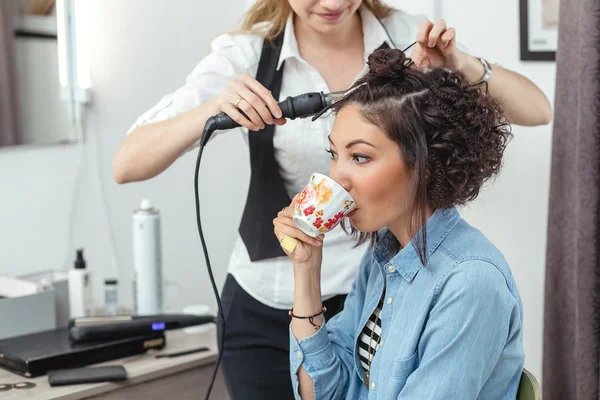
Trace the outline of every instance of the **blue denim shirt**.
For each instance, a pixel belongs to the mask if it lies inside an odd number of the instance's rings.
[[[313,380],[315,399],[460,399],[515,399],[524,364],[522,302],[509,267],[503,256],[482,233],[462,219],[455,207],[436,211],[426,223],[428,264],[423,266],[414,247],[409,244],[397,253],[397,240],[387,229],[381,230],[378,242],[364,255],[358,275],[340,313],[325,323],[321,329],[307,338],[296,340],[290,329],[290,367],[295,396],[299,398],[297,373],[301,364]],[[359,361],[357,340],[363,327],[382,296],[385,287],[385,295],[381,318],[382,331],[381,342],[370,367],[370,382],[368,390],[363,383],[364,370]]]

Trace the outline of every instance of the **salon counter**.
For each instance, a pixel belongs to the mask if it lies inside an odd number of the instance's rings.
[[[207,332],[196,334],[188,334],[180,330],[166,331],[166,347],[159,352],[169,353],[207,346],[210,350],[171,358],[154,358],[153,352],[95,365],[123,365],[128,373],[128,380],[120,382],[113,382],[50,387],[46,375],[31,379],[0,369],[0,383],[33,382],[36,386],[30,389],[11,389],[0,393],[0,400],[52,400],[101,399],[119,400],[132,399],[175,399],[180,400],[204,398],[212,376],[217,357],[216,330],[212,329]],[[211,399],[229,399],[222,377],[218,374],[211,395]]]

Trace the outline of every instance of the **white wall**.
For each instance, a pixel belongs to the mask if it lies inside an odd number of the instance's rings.
[[[215,1],[180,0],[172,2],[153,0],[91,0],[91,44],[94,103],[89,110],[81,185],[77,188],[75,206],[70,203],[80,148],[73,146],[3,149],[0,153],[0,249],[0,273],[12,275],[63,266],[68,245],[70,209],[76,209],[72,245],[84,247],[89,265],[95,275],[96,302],[101,302],[101,279],[118,274],[121,280],[121,294],[124,302],[130,305],[131,249],[131,212],[142,197],[148,197],[162,210],[164,266],[167,279],[177,283],[167,288],[167,305],[172,311],[192,302],[215,304],[207,274],[195,222],[193,188],[195,153],[186,154],[161,176],[147,182],[118,186],[112,181],[111,160],[126,130],[137,116],[152,105],[165,93],[179,86],[192,68],[207,51],[210,40],[220,32],[235,27],[248,0],[229,0],[226,7]],[[512,267],[525,306],[525,334],[526,366],[541,379],[545,244],[551,139],[551,127],[526,128],[514,126],[514,141],[509,146],[502,175],[462,214],[474,225],[482,229],[505,254]],[[202,212],[209,252],[220,288],[241,214],[249,178],[248,156],[239,135],[223,135],[206,149],[200,176]],[[515,2],[454,0],[445,13],[448,22],[457,28],[459,40],[472,51],[527,75],[553,100],[555,68],[553,63],[524,63],[519,61],[518,6]],[[113,259],[99,181],[105,189],[110,220],[114,230],[119,271]],[[401,4],[412,0],[397,0]]]

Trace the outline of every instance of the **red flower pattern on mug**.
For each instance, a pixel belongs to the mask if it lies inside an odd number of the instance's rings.
[[[325,223],[325,227],[329,230],[336,226],[340,219],[344,217],[344,213],[342,212],[337,212],[339,213],[335,214],[333,218],[328,219],[327,223],[326,221]]]
[[[303,212],[305,215],[306,216],[312,215],[315,210],[315,208],[314,206],[310,206],[305,209],[304,210]]]
[[[319,217],[313,222],[313,225],[317,228],[321,228],[323,221],[323,219]]]

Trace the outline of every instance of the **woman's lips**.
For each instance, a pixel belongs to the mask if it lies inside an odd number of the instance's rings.
[[[356,209],[352,210],[349,214],[348,212],[347,217],[349,217],[349,218],[353,217],[358,209]]]
[[[325,14],[319,13],[318,15],[322,18],[328,21],[335,21],[339,19],[343,13],[343,11],[336,13],[323,13]]]

